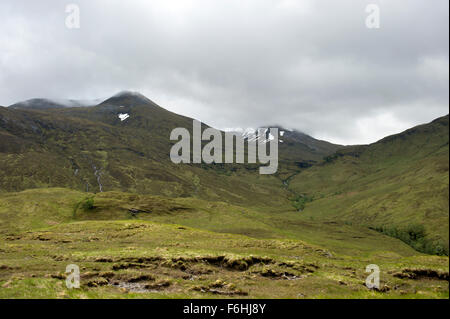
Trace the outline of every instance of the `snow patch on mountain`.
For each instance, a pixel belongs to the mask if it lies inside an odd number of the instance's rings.
[[[227,132],[231,132],[235,134],[241,135],[243,138],[248,140],[249,141],[257,141],[262,144],[264,143],[264,144],[271,141],[275,139],[274,135],[266,128],[261,133],[263,134],[258,135],[258,130],[253,128],[249,128],[243,129],[245,128],[236,127],[238,128],[225,128],[224,131]],[[284,135],[284,130],[282,135],[281,133],[280,136]],[[278,141],[282,142],[284,141],[280,140]]]
[[[120,113],[119,112],[118,117],[122,122],[130,117],[131,116],[127,113]]]

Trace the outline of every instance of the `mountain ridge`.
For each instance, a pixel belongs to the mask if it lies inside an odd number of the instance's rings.
[[[292,179],[289,185],[293,191],[314,200],[307,204],[303,212],[304,216],[324,221],[337,221],[367,226],[401,239],[421,251],[448,254],[449,240],[449,197],[449,114],[425,124],[419,125],[394,135],[388,136],[372,144],[346,147],[325,158],[324,162],[301,172]],[[420,230],[420,238],[410,238],[409,229]]]
[[[58,153],[67,159],[78,157],[80,152],[87,152],[84,157],[91,157],[83,162],[93,162],[105,159],[95,159],[93,154],[105,152],[119,158],[124,155],[113,155],[115,149],[128,150],[130,157],[138,156],[139,160],[146,158],[151,159],[161,171],[161,165],[168,167],[174,166],[169,160],[170,147],[176,142],[169,140],[170,133],[174,128],[181,127],[187,128],[191,133],[193,119],[166,110],[138,92],[123,91],[94,106],[81,108],[23,109],[6,108],[1,114],[0,128],[6,137],[2,146],[3,150],[11,149],[20,150],[33,143],[35,148],[42,147],[48,152]],[[312,163],[320,161],[324,155],[333,152],[335,148],[328,149],[324,148],[318,151],[312,149],[287,137],[284,145],[280,145],[280,175],[288,175],[300,165],[295,161]],[[219,171],[226,174],[231,175],[238,171],[247,171],[238,165],[227,165],[222,164],[210,166],[199,165],[203,171]],[[95,144],[91,140],[94,135],[106,141]],[[122,176],[118,167],[112,168],[117,176]],[[94,187],[95,181],[90,177],[87,183]],[[12,141],[23,141],[23,146]],[[253,172],[254,168],[245,166],[250,169],[247,173]],[[122,179],[116,186],[122,183],[129,185]],[[81,131],[90,132],[88,136]],[[167,176],[171,176],[172,172],[167,172]],[[66,186],[58,184],[51,184],[55,186]],[[152,145],[148,145],[148,141],[152,141]],[[70,155],[65,153],[70,149]],[[120,165],[119,161],[114,166]],[[160,175],[162,180],[166,179]],[[97,162],[96,166],[101,167]]]
[[[170,131],[176,127],[192,128],[192,119],[175,114],[139,97],[119,95],[103,104],[84,108],[27,109],[0,108],[0,236],[2,260],[0,267],[0,296],[62,297],[68,292],[58,281],[67,264],[73,262],[82,269],[83,288],[70,291],[71,297],[123,297],[123,290],[118,290],[117,283],[126,281],[127,286],[146,283],[139,295],[129,291],[127,297],[153,296],[195,298],[242,295],[252,298],[299,297],[300,290],[303,297],[362,298],[448,298],[448,193],[449,189],[448,116],[364,146],[350,146],[327,149],[329,145],[295,132],[280,135],[279,171],[272,175],[259,175],[258,165],[236,164],[173,164],[169,158],[169,150],[175,142],[169,140]],[[383,286],[375,292],[365,286],[367,264],[375,264],[381,269]]]
[[[83,108],[22,109],[0,108],[0,190],[4,192],[19,191],[32,188],[63,187],[89,193],[99,193],[103,191],[116,191],[172,197],[195,197],[203,200],[218,201],[275,212],[299,210],[303,216],[328,222],[338,220],[342,222],[357,223],[365,227],[383,228],[387,225],[402,227],[407,224],[405,216],[412,222],[425,226],[427,241],[438,243],[425,249],[444,246],[448,251],[448,232],[444,229],[448,222],[448,195],[448,163],[448,115],[427,123],[387,137],[368,145],[340,146],[317,140],[303,133],[285,130],[279,148],[279,165],[277,174],[269,176],[259,176],[258,165],[240,164],[175,164],[170,161],[169,152],[175,141],[169,141],[170,132],[177,127],[185,127],[191,132],[193,119],[170,112],[140,94],[125,92],[112,97],[95,106]],[[396,199],[392,197],[397,188],[402,190]],[[419,217],[427,214],[433,218],[424,220]]]

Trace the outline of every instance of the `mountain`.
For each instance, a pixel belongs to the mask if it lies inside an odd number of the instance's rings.
[[[368,145],[346,147],[327,157],[323,163],[302,171],[292,178],[289,185],[290,189],[303,197],[311,199],[302,213],[307,218],[329,222],[342,222],[371,227],[384,233],[401,239],[421,251],[448,254],[449,235],[449,117],[448,115],[426,124],[417,126],[399,134],[386,137],[375,143]]]
[[[126,91],[126,90],[118,93],[100,103],[102,105],[125,105],[130,107],[133,106],[144,104],[151,104],[155,106],[157,106],[155,103],[140,93],[135,91]]]
[[[171,162],[169,156],[170,148],[175,142],[168,139],[173,128],[182,127],[192,130],[192,119],[168,111],[137,92],[123,91],[94,106],[88,107],[32,107],[28,108],[10,107],[0,109],[0,168],[0,188],[9,192],[40,187],[65,187],[83,191],[97,192],[118,190],[146,194],[158,194],[168,196],[197,196],[201,198],[259,205],[273,201],[266,194],[274,194],[277,202],[288,204],[288,193],[281,186],[281,173],[298,169],[299,163],[305,162],[312,163],[331,153],[338,146],[314,148],[292,138],[290,134],[286,134],[285,145],[280,146],[280,173],[273,176],[259,176],[256,165],[221,164],[212,165],[198,164],[175,165]],[[318,145],[329,145],[308,136],[308,142],[316,141]]]
[[[13,104],[9,106],[9,108],[16,109],[33,109],[37,110],[58,108],[69,107],[85,107],[92,106],[98,104],[101,100],[80,100],[66,99],[68,100],[60,99],[53,99],[35,98]]]
[[[323,160],[323,158],[343,148],[343,146],[335,144],[325,141],[316,139],[304,133],[294,130],[283,129],[282,127],[278,127],[280,132],[283,132],[283,136],[279,139],[283,141],[279,145],[279,151],[282,155],[280,158],[280,168],[281,166],[280,174],[286,173],[283,175],[287,180],[300,169],[309,167]],[[269,126],[273,128],[278,126]]]
[[[269,141],[270,128],[277,128],[279,136],[279,153],[280,153],[278,174],[282,179],[286,179],[297,172],[300,169],[309,167],[323,160],[324,157],[334,153],[338,150],[343,148],[343,146],[316,139],[304,133],[294,130],[284,128],[278,125],[266,125],[261,127],[268,129],[262,141]],[[244,129],[238,128],[230,130],[231,131],[240,134],[244,139],[255,140],[260,140],[256,129],[250,128]]]
[[[170,161],[169,152],[175,142],[168,139],[173,128],[182,127],[192,130],[192,119],[170,112],[137,92],[123,91],[94,106],[79,108],[26,109],[14,108],[0,108],[0,190],[5,191],[19,191],[32,188],[61,187],[92,193],[115,191],[171,197],[192,197],[210,201],[219,201],[271,211],[301,210],[300,218],[312,218],[318,221],[352,223],[386,232],[401,232],[406,225],[424,227],[426,243],[420,243],[422,250],[448,249],[448,116],[383,139],[374,144],[344,147],[315,139],[301,132],[288,130],[280,127],[279,166],[277,174],[265,176],[259,175],[257,165],[225,164],[175,164]],[[253,138],[250,132],[244,132],[246,138]]]
[[[244,296],[253,298],[448,298],[448,256],[448,213],[449,191],[448,116],[383,139],[374,144],[344,147],[317,140],[305,134],[280,128],[279,172],[272,175],[259,175],[258,165],[224,164],[173,164],[169,158],[170,147],[176,142],[168,140],[171,129],[178,127],[192,128],[192,119],[169,112],[139,93],[126,91],[89,107],[23,108],[0,107],[0,298],[22,297],[45,298],[123,298],[158,297],[204,298]],[[81,268],[81,289],[67,290],[63,284],[65,267],[72,262]],[[368,264],[379,265],[382,285],[375,290],[365,286]],[[263,139],[272,138],[267,130]]]

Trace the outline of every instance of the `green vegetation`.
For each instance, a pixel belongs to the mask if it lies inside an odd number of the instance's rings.
[[[171,162],[169,156],[170,149],[175,142],[168,139],[173,128],[182,127],[192,130],[192,119],[172,113],[151,102],[129,96],[124,96],[109,99],[97,106],[85,108],[21,109],[0,108],[0,191],[14,192],[34,188],[61,187],[90,192],[100,192],[100,182],[104,191],[117,191],[173,197],[196,197],[207,200],[227,202],[240,205],[261,206],[289,205],[288,194],[281,186],[280,177],[298,171],[300,162],[316,163],[325,155],[333,152],[340,147],[297,132],[286,132],[279,150],[280,160],[278,176],[262,176],[257,173],[258,165],[218,164],[214,165],[196,164],[177,165]],[[118,113],[128,113],[131,117],[123,122],[118,119]]]
[[[440,298],[448,298],[449,198],[448,116],[389,137],[371,145],[343,147],[315,139],[298,132],[286,132],[280,145],[279,171],[276,175],[264,176],[258,174],[256,165],[219,164],[215,165],[189,164],[176,166],[167,157],[173,142],[167,139],[174,127],[192,128],[192,120],[166,111],[150,101],[124,96],[110,99],[95,107],[42,110],[0,109],[0,298]],[[68,290],[64,286],[65,266],[76,263],[81,269],[81,289]],[[371,291],[364,285],[368,263],[380,266],[382,287]],[[123,123],[117,117],[118,112],[131,114]]]
[[[448,257],[429,256],[418,253],[401,241],[364,227],[351,225],[307,221],[297,212],[266,211],[191,198],[172,198],[116,192],[104,192],[86,197],[85,193],[61,189],[36,189],[0,195],[0,241],[2,249],[0,267],[0,297],[29,298],[297,298],[448,298],[448,285],[440,277],[448,275]],[[382,291],[371,291],[363,285],[366,277],[365,266],[372,263],[379,265],[382,271]],[[81,269],[81,288],[72,290],[64,288],[65,268],[70,263],[76,263]],[[409,269],[421,269],[429,275],[416,278],[401,277]],[[78,209],[75,216],[71,213],[75,204],[94,201],[94,210]]]
[[[358,258],[337,254],[332,255],[321,248],[298,240],[276,239],[258,239],[236,234],[223,234],[195,229],[189,227],[136,220],[116,221],[100,221],[96,220],[56,225],[20,234],[2,236],[3,248],[0,269],[0,297],[17,298],[258,298],[448,298],[448,286],[443,278],[448,277],[448,259],[440,257],[411,256],[407,257],[387,253]],[[363,284],[366,277],[365,265],[376,262],[382,271],[380,291],[369,290]],[[66,265],[75,263],[81,269],[81,289],[67,289],[64,282]],[[409,268],[426,270],[426,276],[418,278],[402,278]]]
[[[382,226],[374,227],[373,229],[389,236],[397,238],[401,240],[409,245],[418,251],[423,252],[429,254],[444,255],[448,256],[448,249],[443,242],[433,242],[425,238],[425,227],[420,224],[411,224],[404,227],[400,228],[393,226]]]
[[[314,196],[315,200],[307,204],[302,214],[306,219],[313,217],[315,221],[345,223],[380,229],[384,227],[384,233],[401,239],[419,251],[435,254],[447,254],[449,245],[449,176],[448,115],[430,123],[413,128],[403,133],[386,138],[376,143],[366,146],[347,147],[337,152],[333,159],[302,171],[291,179],[289,188],[292,192]],[[410,238],[405,229],[407,225],[421,225],[423,231],[419,234],[420,238]]]
[[[87,197],[81,204],[81,208],[84,210],[93,210],[95,206],[94,205],[94,198],[92,197]]]
[[[305,209],[306,203],[312,202],[314,200],[313,197],[312,197],[305,195],[298,195],[293,199],[292,200],[292,204],[296,210],[301,212],[302,211]]]

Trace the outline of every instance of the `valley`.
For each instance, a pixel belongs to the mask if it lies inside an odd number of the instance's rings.
[[[343,146],[317,140],[303,133],[284,129],[283,142],[279,144],[278,171],[272,175],[260,175],[258,164],[218,163],[173,163],[169,156],[171,147],[177,142],[168,139],[173,128],[184,127],[192,134],[192,120],[168,111],[138,93],[122,92],[94,106],[69,107],[52,103],[47,108],[40,99],[35,109],[31,102],[0,109],[0,298],[448,298],[449,196],[448,144],[449,130],[448,115],[369,145]],[[64,271],[69,263],[79,265],[81,272],[81,288],[66,289]],[[368,289],[364,284],[368,274],[365,270],[370,263],[380,266],[380,289]],[[118,114],[128,114],[124,121]]]

